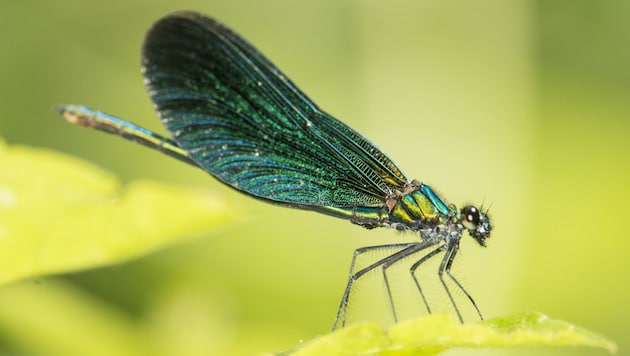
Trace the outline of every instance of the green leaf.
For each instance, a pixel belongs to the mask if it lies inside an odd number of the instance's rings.
[[[310,341],[287,353],[287,354],[304,356],[314,355],[434,355],[453,347],[486,348],[526,346],[587,346],[607,349],[611,353],[616,352],[616,345],[607,338],[564,321],[551,319],[541,313],[524,313],[484,321],[472,324],[460,324],[451,315],[437,314],[399,323],[386,332],[376,324],[364,323],[350,326]]]
[[[123,187],[114,176],[86,162],[53,151],[19,146],[8,146],[0,140],[0,285],[21,279],[48,274],[72,271],[121,262],[153,251],[186,238],[202,234],[232,221],[233,217],[223,201],[206,191],[174,187],[148,181],[135,181]]]

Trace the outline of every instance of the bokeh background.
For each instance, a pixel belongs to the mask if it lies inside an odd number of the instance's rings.
[[[148,349],[157,355],[255,354],[264,351],[280,351],[329,330],[346,280],[353,249],[412,237],[381,229],[367,231],[340,220],[312,213],[269,206],[233,192],[202,172],[123,140],[67,124],[51,110],[56,103],[85,104],[162,132],[142,84],[139,54],[145,30],[158,18],[174,10],[192,9],[211,15],[230,25],[265,53],[318,104],[374,141],[410,176],[432,185],[452,203],[490,203],[495,230],[485,250],[465,236],[454,270],[475,298],[487,318],[524,311],[540,311],[608,335],[619,343],[621,355],[630,347],[629,231],[627,226],[630,170],[630,3],[621,1],[335,1],[226,1],[123,1],[1,1],[0,7],[0,135],[10,143],[53,149],[89,160],[119,175],[125,181],[143,177],[179,185],[208,187],[242,211],[243,219],[232,227],[121,265],[22,282],[0,289],[0,354],[133,355]],[[601,355],[606,351],[586,349],[531,348],[522,350],[448,351],[447,355],[478,354]],[[359,299],[373,301],[371,309],[387,308],[381,295],[362,293]]]

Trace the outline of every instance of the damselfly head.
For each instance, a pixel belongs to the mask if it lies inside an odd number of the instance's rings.
[[[492,228],[487,214],[483,212],[474,206],[466,206],[461,209],[461,224],[467,229],[469,233],[480,245],[485,247],[485,239],[490,237],[490,232]]]

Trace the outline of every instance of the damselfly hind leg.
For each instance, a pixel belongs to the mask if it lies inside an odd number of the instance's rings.
[[[339,306],[332,329],[334,330],[339,327],[344,327],[347,320],[347,313],[353,285],[363,276],[381,266],[382,270],[394,321],[397,322],[397,317],[395,305],[387,277],[386,273],[386,269],[392,265],[424,249],[437,244],[433,241],[429,240],[424,240],[419,242],[375,246],[365,247],[355,250],[352,261],[350,271],[350,276]],[[398,249],[400,250],[363,268],[355,273],[354,271],[357,257],[365,253],[380,250],[386,250],[388,249]]]
[[[357,259],[360,255],[374,251],[390,249],[405,249],[417,243],[402,243],[400,244],[394,244],[363,247],[354,251],[349,274],[349,278],[333,323],[332,330],[346,326],[348,306],[353,285],[360,278],[369,272],[384,264],[391,255],[355,272],[355,267]]]

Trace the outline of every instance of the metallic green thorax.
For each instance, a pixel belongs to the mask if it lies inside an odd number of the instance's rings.
[[[460,214],[454,205],[448,205],[428,186],[415,180],[407,185],[404,192],[398,191],[392,192],[387,198],[384,205],[377,207],[362,207],[358,206],[346,207],[326,207],[328,213],[349,219],[354,223],[367,228],[373,228],[381,226],[393,227],[399,230],[415,230],[456,221],[460,218]]]
[[[425,195],[419,190],[418,190],[408,194],[402,194],[397,197],[396,202],[389,214],[390,223],[398,223],[406,226],[411,227],[420,223],[424,224],[433,222],[436,223],[445,223],[450,214],[445,214]]]

